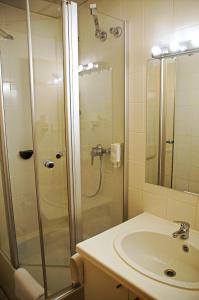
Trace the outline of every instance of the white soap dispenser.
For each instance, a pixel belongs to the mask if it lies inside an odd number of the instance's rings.
[[[110,158],[112,163],[113,168],[119,168],[121,165],[121,144],[119,143],[115,143],[111,144],[111,154]]]

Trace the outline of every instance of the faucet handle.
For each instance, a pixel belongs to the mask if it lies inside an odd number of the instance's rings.
[[[190,228],[190,223],[186,222],[187,221],[182,221],[174,220],[174,223],[181,224],[182,227],[185,227]]]

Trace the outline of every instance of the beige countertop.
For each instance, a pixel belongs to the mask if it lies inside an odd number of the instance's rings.
[[[121,259],[114,248],[114,240],[122,234],[138,230],[154,231],[160,233],[172,235],[173,232],[179,228],[179,223],[178,225],[150,214],[148,213],[144,213],[140,215],[108,230],[94,237],[80,243],[76,247],[77,251],[83,258],[89,261],[119,282],[131,291],[137,294],[137,295],[146,299],[175,300],[199,300],[199,290],[190,290],[171,286],[152,279],[138,272]],[[199,232],[191,230],[189,240],[199,249]]]

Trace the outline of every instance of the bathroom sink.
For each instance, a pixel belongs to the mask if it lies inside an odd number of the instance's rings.
[[[189,289],[199,290],[199,249],[195,248],[188,240],[176,239],[168,235],[160,233],[143,231],[139,231],[135,232],[129,233],[115,239],[114,244],[115,250],[124,261],[133,268],[146,276],[169,285]]]

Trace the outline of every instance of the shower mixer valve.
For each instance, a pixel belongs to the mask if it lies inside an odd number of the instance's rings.
[[[99,157],[101,160],[104,154],[110,154],[110,148],[107,149],[103,148],[101,144],[98,144],[94,147],[92,147],[91,152],[91,165],[95,164],[94,163],[94,159],[95,157]]]

